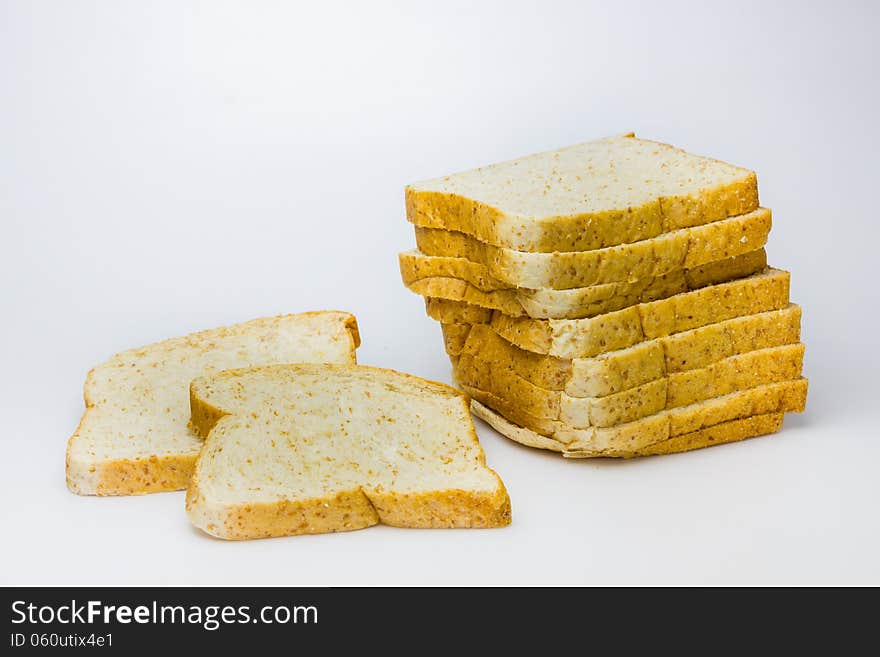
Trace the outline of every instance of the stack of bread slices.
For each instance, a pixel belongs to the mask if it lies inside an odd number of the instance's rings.
[[[568,457],[631,456],[677,452],[776,432],[786,412],[803,411],[808,384],[802,373],[804,348],[800,341],[800,308],[789,301],[789,273],[767,266],[765,247],[771,227],[771,211],[759,205],[755,172],[630,135],[595,141],[410,185],[406,191],[407,219],[414,224],[418,249],[400,254],[401,277],[408,288],[424,297],[429,316],[439,321],[457,385],[472,397],[472,411],[510,439],[532,446],[557,451]]]

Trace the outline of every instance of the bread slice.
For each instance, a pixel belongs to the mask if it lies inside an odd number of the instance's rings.
[[[68,487],[74,492],[85,495],[128,495],[184,489],[188,484],[202,441],[187,425],[189,417],[189,383],[195,376],[220,369],[285,362],[309,361],[347,364],[356,362],[355,352],[359,339],[355,317],[349,313],[328,311],[259,319],[232,326],[208,330],[119,353],[89,372],[84,391],[86,410],[67,447],[66,470]]]
[[[785,308],[731,319],[640,343],[634,346],[592,357],[568,360],[526,351],[508,342],[486,325],[444,324],[443,329],[449,355],[454,356],[465,354],[492,367],[493,371],[506,370],[543,389],[564,391],[572,397],[601,397],[622,392],[668,375],[706,367],[723,359],[756,350],[796,343],[800,340],[801,308],[791,303]]]
[[[488,468],[468,411],[468,398],[453,388],[389,370],[358,366],[299,364],[232,370],[196,378],[191,385],[192,426],[206,439],[187,493],[186,509],[193,524],[214,536],[233,540],[360,529],[380,522],[401,527],[499,527],[510,523],[510,500],[498,475]]]
[[[781,427],[781,419],[774,416],[787,412],[802,412],[805,406],[808,385],[806,379],[799,379],[767,384],[682,407],[665,411],[627,423],[608,428],[575,429],[560,423],[546,422],[508,408],[490,393],[465,387],[473,399],[472,408],[474,413],[508,438],[527,445],[560,452],[569,457],[634,456],[646,453],[671,453],[772,432]],[[725,424],[757,416],[774,415],[756,425],[745,422],[729,425]],[[736,431],[726,426],[739,426]]]
[[[784,308],[789,304],[789,272],[773,269],[764,272],[748,277],[676,295],[665,299],[639,304],[617,311],[595,317],[575,320],[542,320],[509,316],[495,311],[492,316],[491,325],[496,332],[510,342],[526,350],[569,359],[589,357],[631,346],[640,342],[680,332],[737,317]]]
[[[738,354],[715,362],[705,367],[667,375],[614,394],[598,397],[573,397],[562,391],[544,389],[509,371],[488,362],[475,359],[467,353],[454,360],[455,379],[461,384],[488,392],[521,411],[542,419],[559,421],[572,428],[610,427],[654,414],[666,409],[677,408],[759,385],[795,379],[801,375],[805,345],[796,343]]]
[[[569,451],[559,442],[508,421],[504,417],[477,401],[472,399],[472,410],[475,415],[486,422],[501,434],[514,441],[527,446],[559,452],[566,458],[586,458],[605,457],[632,458],[642,456],[672,454],[733,442],[778,432],[782,428],[784,413],[774,413],[754,415],[713,425],[687,433],[662,439],[655,442],[628,448],[611,448],[601,452],[586,450],[577,450]]]
[[[400,266],[403,278],[409,289],[427,298],[445,301],[450,308],[466,303],[491,310],[497,310],[511,316],[527,316],[540,319],[578,319],[615,311],[635,304],[664,298],[690,290],[751,275],[766,268],[766,254],[763,248],[743,254],[711,262],[698,267],[673,271],[660,276],[624,283],[611,283],[564,290],[515,288],[493,289],[497,284],[486,272],[484,266],[459,258],[427,257],[411,253],[400,254]],[[448,323],[468,323],[463,320],[435,318]]]
[[[406,190],[407,219],[415,225],[463,232],[490,244],[522,251],[545,252],[590,250],[647,239],[680,228],[695,226],[754,211],[758,206],[757,180],[754,172],[693,154],[664,144],[636,138],[632,134],[580,144],[409,185]]]
[[[674,414],[668,417],[678,417],[682,410],[693,408],[699,410],[715,402],[719,397],[713,398],[684,407],[664,410],[629,422],[617,424],[609,427],[573,427],[559,420],[541,417],[530,413],[517,404],[511,402],[488,391],[457,382],[459,387],[473,398],[501,414],[510,421],[546,436],[553,437],[567,444],[583,436],[591,437],[600,436],[609,437],[629,428],[637,432],[652,431],[653,422],[660,421],[667,414]],[[743,394],[748,396],[755,393],[756,388],[743,391],[737,391],[725,396]],[[776,383],[769,383],[761,386],[776,385]]]
[[[566,289],[620,282],[631,282],[701,265],[759,249],[766,243],[771,227],[771,212],[762,208],[750,213],[700,226],[672,231],[650,239],[589,251],[535,253],[512,250],[485,244],[462,233],[433,229],[416,229],[419,251],[407,253],[410,258],[421,258],[422,277],[443,276],[444,259],[460,259],[463,264],[478,263],[486,274],[475,285],[485,291],[512,287]],[[432,263],[436,264],[438,273],[430,273]],[[441,259],[432,262],[431,257]]]

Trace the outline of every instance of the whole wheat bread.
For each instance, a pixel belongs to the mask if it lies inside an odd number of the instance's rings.
[[[801,377],[805,345],[797,343],[745,352],[714,362],[704,367],[666,375],[613,394],[595,397],[573,397],[563,391],[543,389],[511,371],[465,354],[453,360],[455,377],[460,384],[488,392],[524,413],[547,420],[559,421],[572,428],[610,427],[654,414],[666,409],[676,408],[764,384],[790,380]]]
[[[589,251],[538,253],[518,251],[487,245],[462,233],[433,229],[416,229],[418,251],[406,253],[412,261],[418,259],[422,277],[443,276],[444,258],[482,265],[483,280],[474,284],[486,291],[510,288],[548,288],[558,290],[612,283],[631,282],[701,265],[753,251],[765,245],[771,228],[771,212],[762,208],[750,213],[695,227],[676,230],[645,240]],[[404,283],[411,282],[406,276],[404,271]]]
[[[328,311],[259,319],[236,325],[208,330],[119,353],[89,372],[84,391],[86,410],[67,447],[66,470],[68,487],[74,492],[85,495],[129,495],[184,489],[188,484],[202,441],[188,426],[190,381],[198,375],[229,368],[287,362],[314,362],[355,363],[359,337],[355,317],[349,313]]]
[[[636,138],[631,134],[585,143],[409,185],[406,189],[407,219],[415,225],[463,232],[487,243],[516,250],[540,252],[591,250],[647,239],[680,228],[695,226],[754,211],[758,206],[757,180],[754,172],[711,159],[694,155],[668,145]]]
[[[733,257],[714,261],[698,267],[676,270],[662,275],[624,283],[613,283],[561,290],[517,288],[496,289],[497,282],[489,276],[483,266],[460,258],[430,257],[420,256],[411,252],[399,255],[402,278],[410,290],[431,300],[446,301],[451,308],[465,303],[490,310],[497,310],[511,316],[527,316],[539,319],[579,319],[615,311],[635,304],[664,298],[694,289],[751,275],[766,268],[766,254],[763,248]],[[441,321],[458,321],[434,317]]]
[[[563,359],[520,349],[500,336],[488,325],[443,324],[443,332],[450,356],[467,355],[498,370],[507,370],[542,388],[563,391],[574,397],[601,397],[622,392],[668,375],[706,367],[723,359],[756,350],[796,343],[800,340],[801,308],[791,303],[787,308],[734,318],[651,340],[590,358]]]
[[[607,428],[574,429],[559,422],[536,418],[509,405],[490,393],[466,386],[462,386],[472,398],[472,411],[502,434],[522,444],[560,452],[569,457],[622,456],[635,456],[646,453],[665,453],[695,448],[772,432],[781,426],[781,414],[787,412],[803,412],[805,404],[808,384],[805,378],[767,384],[659,413],[630,422]],[[729,422],[767,415],[772,417],[747,430],[749,423],[736,423],[741,428],[729,433],[725,426]],[[663,442],[675,439],[663,449]]]
[[[220,538],[240,539],[352,530],[382,523],[403,527],[499,527],[510,523],[510,500],[498,475],[488,468],[470,416],[467,397],[451,387],[393,371],[371,367],[298,364],[233,370],[197,378],[191,385],[192,426],[206,439],[187,493],[187,512],[194,525]]]
[[[556,440],[510,422],[501,415],[477,401],[472,399],[472,409],[475,415],[486,422],[501,434],[516,442],[527,446],[559,452],[567,458],[583,458],[606,457],[629,458],[653,455],[671,454],[699,449],[774,433],[782,428],[784,413],[759,414],[720,423],[675,436],[661,437],[655,441],[621,448],[613,447],[601,451],[585,449],[579,450],[567,450],[563,444]]]
[[[663,299],[634,305],[621,310],[583,319],[536,319],[512,316],[498,311],[491,312],[489,322],[491,327],[509,342],[525,350],[566,359],[586,358],[621,349],[649,340],[738,317],[785,308],[789,303],[790,274],[782,270],[768,269],[751,276],[679,294]],[[474,316],[471,304],[460,304],[462,322],[455,321],[455,305],[444,305],[444,318],[465,324]]]

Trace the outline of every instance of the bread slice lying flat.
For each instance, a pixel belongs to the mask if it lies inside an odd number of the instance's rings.
[[[510,501],[500,477],[488,468],[469,413],[467,397],[451,387],[392,371],[369,367],[300,364],[233,370],[198,378],[191,385],[192,424],[206,440],[187,493],[187,512],[194,525],[215,536],[231,540],[351,530],[381,523],[404,527],[499,527],[510,523]]]
[[[629,390],[665,376],[707,367],[724,359],[751,351],[797,343],[800,338],[801,308],[791,303],[787,308],[730,319],[644,342],[636,345],[590,358],[562,359],[523,350],[508,342],[484,324],[467,325],[449,324],[443,326],[447,342],[462,345],[448,355],[468,356],[496,371],[508,371],[541,388],[562,391],[573,397],[601,397]]]
[[[758,385],[789,380],[801,377],[805,345],[796,343],[737,354],[702,367],[657,378],[635,387],[614,394],[597,397],[573,397],[562,391],[544,389],[508,370],[485,361],[478,361],[467,353],[453,360],[456,381],[470,388],[476,388],[492,394],[520,411],[544,420],[558,421],[571,428],[610,427],[639,419],[665,410],[692,404],[733,392],[748,389]]]
[[[111,495],[129,495],[184,489],[188,484],[202,441],[189,427],[189,383],[197,375],[228,368],[286,362],[331,362],[345,364],[356,363],[355,350],[359,343],[356,320],[352,314],[328,311],[259,319],[237,325],[209,330],[122,352],[90,371],[85,383],[85,412],[67,447],[66,470],[68,487],[78,494]]]
[[[429,299],[428,314],[440,321],[450,322],[461,321],[433,315],[433,300],[449,302],[447,306],[452,307],[466,303],[489,310],[496,310],[511,316],[527,316],[539,319],[578,319],[615,311],[638,303],[660,299],[694,289],[751,275],[766,268],[766,254],[763,248],[736,256],[710,262],[698,267],[675,270],[659,276],[645,278],[629,282],[612,283],[560,290],[545,288],[497,288],[501,284],[489,275],[485,267],[462,258],[432,257],[422,256],[412,252],[401,254],[399,258],[401,272],[405,283],[410,290]]]
[[[463,232],[494,245],[524,251],[544,252],[589,250],[647,239],[668,231],[702,224],[754,211],[758,206],[757,178],[752,171],[691,154],[671,146],[625,135],[572,146],[409,185],[406,190],[407,219],[415,225]]]
[[[781,427],[781,414],[788,412],[803,412],[806,401],[808,380],[801,378],[793,380],[767,384],[717,397],[701,402],[665,411],[630,422],[607,428],[574,429],[558,423],[529,416],[489,393],[463,386],[472,398],[472,411],[508,438],[526,445],[561,452],[564,456],[580,458],[602,456],[627,457],[650,453],[671,453],[772,432]],[[738,422],[755,416],[772,416],[756,423]],[[729,431],[728,426],[740,427]]]
[[[704,264],[756,250],[766,243],[771,227],[771,212],[763,207],[750,213],[700,226],[672,231],[650,239],[589,251],[535,253],[511,250],[484,244],[462,233],[433,229],[417,229],[416,234],[419,251],[403,254],[420,260],[423,277],[443,275],[431,272],[431,265],[436,264],[439,271],[446,263],[442,259],[459,258],[465,263],[481,264],[486,273],[487,285],[495,281],[494,290],[514,287],[566,289],[603,284],[634,281]]]

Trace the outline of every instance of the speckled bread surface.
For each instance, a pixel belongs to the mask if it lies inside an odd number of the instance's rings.
[[[192,426],[206,439],[187,493],[186,511],[194,525],[219,538],[243,539],[352,530],[383,523],[401,527],[499,527],[510,523],[510,500],[498,475],[488,468],[470,416],[467,397],[451,387],[397,372],[373,367],[299,364],[233,370],[196,378],[191,385]]]
[[[567,358],[591,357],[601,353],[627,347],[643,341],[665,336],[736,317],[783,308],[789,304],[789,273],[772,269],[753,276],[680,294],[669,298],[635,305],[619,311],[579,320],[542,320],[510,317],[501,313],[493,313],[491,325],[496,332],[510,342],[526,350]]]
[[[771,228],[771,212],[763,207],[745,215],[730,218],[705,225],[672,231],[650,239],[589,251],[535,253],[511,250],[484,244],[462,233],[433,229],[416,229],[418,250],[400,255],[418,261],[423,277],[444,276],[445,266],[449,260],[481,265],[485,275],[470,281],[482,290],[513,288],[549,288],[558,290],[612,283],[625,283],[653,277],[754,251],[765,244]]]
[[[711,262],[698,267],[673,271],[663,275],[625,283],[613,283],[561,290],[546,288],[535,289],[521,288],[494,289],[491,281],[481,289],[483,283],[490,280],[483,266],[460,258],[427,258],[410,253],[401,254],[399,258],[401,273],[408,289],[427,298],[429,315],[440,321],[454,322],[463,320],[445,320],[432,314],[432,302],[443,302],[451,308],[471,305],[489,310],[496,310],[512,316],[527,316],[540,319],[574,319],[590,317],[641,303],[664,298],[684,292],[754,274],[766,269],[766,254],[763,249]]]
[[[781,426],[782,414],[788,412],[803,412],[806,400],[807,379],[799,379],[762,385],[659,413],[630,422],[606,428],[574,429],[561,423],[533,417],[510,407],[491,394],[466,386],[461,386],[471,395],[473,412],[504,435],[522,444],[560,452],[567,457],[582,458],[602,456],[627,457],[655,453],[668,453],[687,450],[773,432]],[[748,418],[770,416],[766,419],[749,422]]]
[[[791,304],[782,309],[738,317],[639,343],[633,346],[589,358],[563,359],[524,350],[510,343],[485,324],[442,324],[448,355],[455,356],[465,354],[495,371],[509,371],[541,388],[563,391],[574,397],[600,397],[622,392],[671,374],[701,368],[734,355],[799,342],[801,311],[798,305]]]
[[[773,413],[750,416],[717,424],[676,436],[660,439],[655,442],[629,448],[611,448],[601,452],[588,450],[566,451],[564,446],[555,440],[510,422],[496,412],[472,399],[472,409],[475,415],[486,422],[501,434],[514,441],[526,446],[560,452],[567,458],[588,458],[605,457],[628,458],[643,456],[679,453],[742,440],[774,433],[782,428],[784,413]]]
[[[629,134],[565,148],[411,185],[406,190],[408,220],[415,225],[416,250],[399,254],[401,277],[407,288],[424,297],[428,315],[439,322],[456,383],[473,398],[473,411],[512,439],[574,457],[617,456],[670,453],[774,432],[781,427],[784,412],[803,411],[808,383],[802,376],[804,347],[800,342],[800,308],[789,303],[789,273],[768,267],[764,247],[771,229],[771,212],[759,206],[755,173]]]
[[[789,273],[781,270],[769,269],[755,275],[675,295],[668,298],[639,304],[594,317],[574,320],[558,319],[543,320],[523,317],[515,317],[496,311],[491,312],[490,325],[495,332],[521,349],[565,359],[586,358],[632,346],[641,342],[681,332],[738,317],[785,308],[789,303]],[[447,306],[446,310],[450,316],[453,310]]]
[[[667,409],[676,408],[764,384],[797,379],[802,373],[804,346],[797,343],[737,354],[702,367],[667,375],[617,393],[596,397],[573,397],[562,391],[544,389],[505,369],[494,367],[492,363],[478,360],[464,353],[454,361],[455,380],[461,385],[485,391],[524,413],[547,420],[559,421],[572,428],[610,427],[639,419]]]
[[[407,220],[418,226],[463,232],[491,245],[522,251],[542,252],[591,250],[644,240],[677,229],[696,226],[751,212],[758,207],[757,179],[754,172],[705,157],[694,155],[666,144],[640,139],[630,134],[571,146],[409,185],[406,189]]]
[[[189,426],[189,384],[193,377],[223,369],[287,362],[329,362],[353,365],[359,338],[355,316],[345,312],[323,311],[258,319],[237,325],[207,330],[119,353],[89,372],[84,389],[86,408],[78,427],[68,442],[66,460],[67,485],[72,491],[84,495],[131,495],[184,489],[188,484],[202,441]]]

